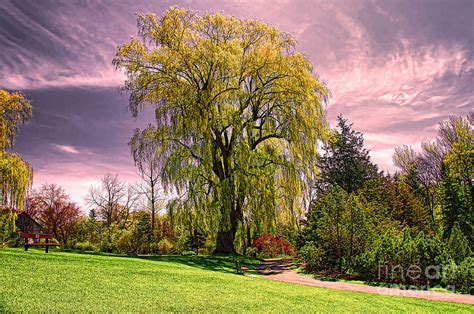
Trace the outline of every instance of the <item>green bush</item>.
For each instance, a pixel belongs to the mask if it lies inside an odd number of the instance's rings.
[[[86,242],[79,242],[75,244],[75,248],[79,250],[84,252],[85,251],[97,251],[100,249],[95,245],[93,244],[88,241],[84,241]]]
[[[256,257],[258,253],[258,249],[254,247],[248,247],[246,250],[246,255],[250,257]]]
[[[172,252],[173,248],[173,243],[167,239],[161,239],[157,244],[157,250],[159,254],[169,254]]]
[[[127,254],[134,253],[136,250],[136,245],[134,245],[133,238],[133,233],[130,231],[126,230],[122,230],[119,234],[116,235],[115,245],[116,249],[118,252],[116,253],[123,253]]]
[[[371,208],[364,197],[360,197],[354,193],[348,193],[338,185],[336,185],[320,195],[312,204],[311,208],[307,215],[305,225],[302,236],[306,243],[312,241],[325,252],[323,261],[325,270],[335,273],[351,273],[353,267],[354,259],[369,245],[372,238],[370,229],[371,225],[368,213],[368,208]]]
[[[197,255],[196,252],[192,251],[183,251],[181,254],[181,255],[186,256],[192,256]]]
[[[459,264],[460,265],[455,267],[453,274],[446,273],[443,282],[446,286],[450,287],[455,289],[455,291],[469,294],[474,295],[474,257],[468,257]]]
[[[152,254],[159,254],[159,252],[158,243],[154,241],[150,244],[150,250]]]
[[[324,250],[317,246],[311,241],[309,241],[300,249],[299,254],[301,260],[305,265],[304,267],[306,271],[311,272],[315,272],[319,270],[324,256]]]
[[[208,249],[204,247],[205,248],[199,248],[198,251],[198,255],[209,255],[209,253]]]
[[[409,230],[405,230],[402,234],[392,234],[389,232],[381,236],[362,254],[357,257],[355,265],[356,272],[363,278],[370,281],[375,281],[392,282],[406,284],[427,284],[431,285],[441,282],[444,268],[452,263],[446,246],[438,237],[430,237],[421,232],[415,237],[410,236]]]
[[[149,213],[142,211],[134,212],[130,217],[130,223],[126,229],[116,224],[112,225],[112,233],[111,242],[109,245],[109,249],[113,252],[128,254],[149,254],[151,251],[151,227]]]
[[[114,242],[109,242],[105,240],[100,243],[100,251],[109,253],[116,252],[117,252],[117,248]]]
[[[447,242],[448,249],[450,254],[452,258],[456,264],[460,264],[466,257],[470,255],[469,242],[467,238],[462,232],[460,228],[458,223],[456,222],[453,227]]]

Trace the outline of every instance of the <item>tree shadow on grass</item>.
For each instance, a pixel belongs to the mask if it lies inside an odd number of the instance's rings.
[[[237,273],[236,264],[236,260],[239,260],[242,269],[247,273],[256,273],[255,269],[263,262],[260,259],[237,255],[193,255],[189,256],[179,255],[145,255],[137,256],[100,252],[84,251],[86,252],[72,249],[63,249],[59,250],[53,250],[57,252],[63,252],[79,254],[117,257],[120,258],[131,258],[135,259],[162,262],[177,263],[192,267],[208,270],[229,273]]]
[[[236,264],[236,260],[239,260],[240,264],[245,271],[254,273],[254,269],[261,264],[261,260],[253,258],[249,258],[244,256],[230,255],[223,255],[189,256],[167,255],[162,256],[138,256],[139,259],[154,261],[178,263],[184,265],[207,270],[229,273],[237,273]]]

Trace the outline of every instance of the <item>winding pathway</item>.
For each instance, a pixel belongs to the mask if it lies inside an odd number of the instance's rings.
[[[293,272],[289,267],[291,263],[283,260],[272,260],[270,259],[265,261],[256,268],[257,272],[270,279],[280,281],[305,285],[335,289],[378,294],[394,296],[400,296],[442,301],[456,302],[461,303],[474,304],[474,296],[463,294],[459,294],[421,290],[411,290],[395,288],[379,287],[372,286],[361,284],[356,284],[344,282],[335,282],[318,280],[312,277]]]

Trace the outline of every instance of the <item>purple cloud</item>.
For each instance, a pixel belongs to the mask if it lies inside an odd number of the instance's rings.
[[[159,15],[170,5],[184,6],[200,11],[222,11],[226,14],[261,20],[293,35],[298,41],[298,49],[306,54],[333,94],[327,109],[329,119],[332,123],[340,112],[352,122],[356,129],[363,132],[372,157],[382,169],[394,171],[391,156],[394,147],[403,144],[417,145],[435,136],[437,122],[451,115],[466,114],[473,109],[474,63],[474,2],[470,0],[366,1],[359,0],[311,1],[202,1],[151,2],[147,1],[81,2],[69,1],[3,1],[0,7],[0,40],[2,47],[0,58],[0,88],[21,89],[33,100],[35,118],[21,131],[17,148],[35,167],[35,185],[48,181],[62,183],[78,202],[90,183],[96,181],[108,171],[122,173],[125,180],[136,180],[135,173],[126,143],[133,129],[152,119],[152,114],[133,122],[126,111],[126,98],[116,92],[123,80],[123,75],[112,67],[111,62],[117,46],[136,34],[135,12],[154,12]]]

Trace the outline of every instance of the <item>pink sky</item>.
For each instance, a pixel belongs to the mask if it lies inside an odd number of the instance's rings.
[[[83,198],[91,184],[95,184],[106,172],[119,173],[123,180],[132,181],[137,179],[127,145],[132,130],[152,119],[146,116],[135,122],[125,110],[127,99],[116,91],[124,79],[111,65],[116,46],[136,35],[135,12],[154,12],[159,15],[170,5],[189,7],[199,11],[222,11],[226,14],[262,20],[294,36],[298,41],[297,49],[305,53],[332,92],[332,97],[326,109],[331,123],[340,112],[354,124],[354,128],[364,133],[366,146],[370,149],[372,158],[382,170],[395,171],[391,158],[394,147],[404,144],[415,146],[434,137],[437,123],[451,115],[466,114],[473,109],[474,63],[474,1],[445,0],[413,1],[183,1],[116,1],[112,2],[92,1],[75,3],[71,1],[2,1],[0,8],[0,40],[2,47],[0,58],[0,88],[23,91],[34,102],[34,119],[21,129],[16,148],[35,168],[34,185],[38,186],[46,182],[55,182],[63,186],[76,202],[83,203]]]

